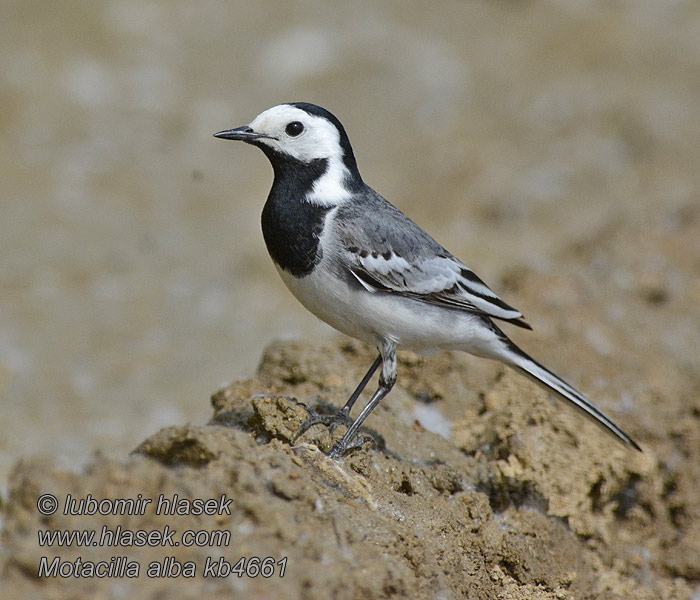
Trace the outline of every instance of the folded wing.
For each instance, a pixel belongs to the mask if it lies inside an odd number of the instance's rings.
[[[379,292],[399,294],[433,304],[482,314],[489,317],[506,321],[524,328],[531,329],[519,311],[503,301],[472,271],[446,250],[411,220],[379,196],[380,202],[374,202],[374,212],[371,219],[355,213],[353,207],[341,208],[336,217],[343,221],[340,237],[349,270],[361,285],[370,292]]]

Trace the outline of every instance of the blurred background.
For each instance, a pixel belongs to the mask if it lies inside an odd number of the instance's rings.
[[[223,382],[252,375],[265,345],[275,338],[329,339],[337,335],[299,306],[279,280],[262,242],[259,216],[273,177],[268,162],[258,150],[212,138],[215,131],[246,124],[266,108],[287,101],[311,101],[332,110],[346,126],[364,179],[433,234],[499,292],[518,268],[554,272],[560,253],[621,222],[633,223],[643,249],[646,224],[684,219],[698,202],[700,119],[700,3],[692,1],[615,3],[602,0],[567,1],[323,2],[124,0],[43,2],[3,0],[0,10],[0,482],[19,456],[50,454],[63,466],[79,466],[95,449],[121,456],[160,426],[208,420],[208,397]],[[517,290],[503,296],[546,330],[547,310],[537,298],[519,298]],[[669,334],[687,342],[676,351],[686,353],[699,331],[683,323]],[[545,362],[559,352],[550,344],[539,357]],[[589,340],[604,356],[606,340]]]

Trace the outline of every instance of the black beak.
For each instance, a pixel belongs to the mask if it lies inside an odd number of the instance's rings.
[[[236,128],[222,131],[214,134],[214,137],[225,139],[249,142],[262,138],[271,138],[271,136],[255,133],[248,125]]]

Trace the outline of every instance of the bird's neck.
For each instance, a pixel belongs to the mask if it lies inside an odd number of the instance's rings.
[[[263,149],[273,167],[274,175],[273,191],[275,187],[283,188],[288,193],[304,196],[312,191],[315,182],[322,177],[328,171],[328,158],[315,159],[309,162],[303,162],[286,155],[283,156],[264,147]]]
[[[350,148],[349,155],[332,156],[325,158],[319,158],[304,162],[287,155],[280,154],[266,147],[261,147],[272,164],[274,172],[274,185],[283,188],[297,196],[303,196],[308,202],[325,206],[338,206],[351,198],[353,192],[359,191],[364,185]]]
[[[364,185],[358,173],[354,178],[342,159],[332,157],[303,162],[288,156],[281,156],[272,152],[266,152],[274,171],[274,181],[262,214],[262,229],[268,252],[279,267],[296,277],[303,277],[311,272],[322,256],[320,241],[328,212],[350,200],[353,192]]]

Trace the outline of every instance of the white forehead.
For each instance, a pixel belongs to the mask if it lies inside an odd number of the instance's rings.
[[[303,161],[307,161],[318,158],[327,158],[342,155],[339,132],[333,124],[325,118],[310,114],[303,110],[287,104],[283,104],[270,108],[259,115],[248,125],[257,133],[262,133],[273,136],[278,139],[261,139],[260,141],[273,148],[286,153]],[[300,121],[304,126],[304,131],[296,137],[289,136],[285,130],[288,124],[295,121]]]

